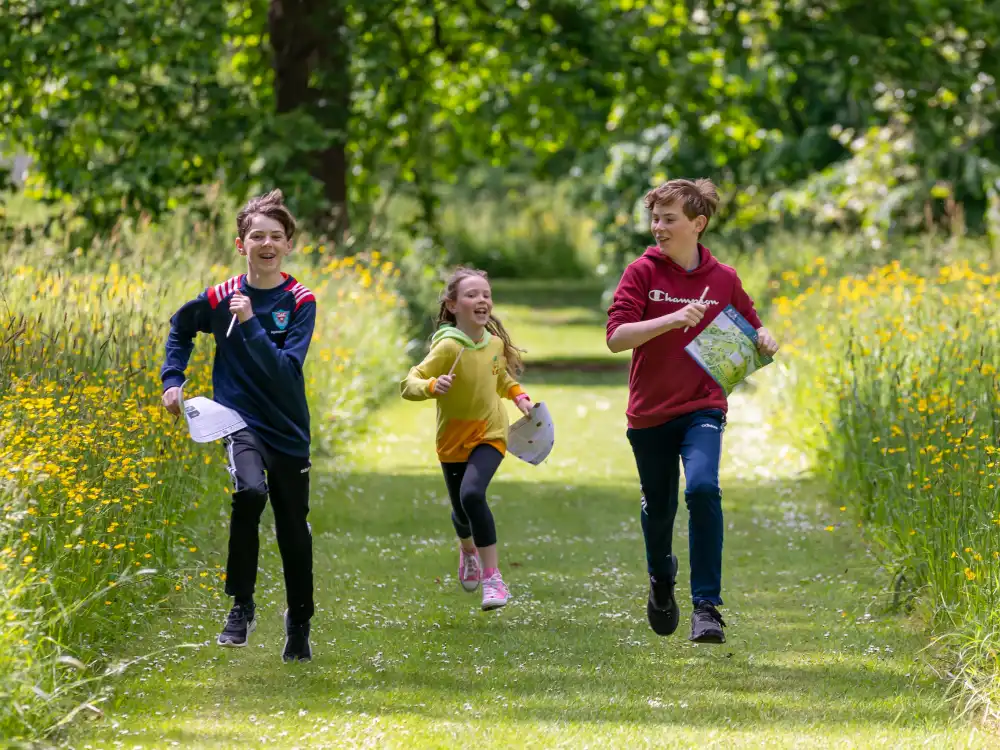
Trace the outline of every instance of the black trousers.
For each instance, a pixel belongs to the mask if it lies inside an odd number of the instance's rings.
[[[503,455],[493,446],[482,444],[474,448],[466,462],[441,463],[452,507],[452,522],[458,536],[464,540],[472,536],[476,547],[486,547],[496,544],[497,539],[494,519],[486,498],[486,492],[490,482],[503,459]]]
[[[270,449],[251,430],[243,429],[225,439],[229,470],[233,484],[232,506],[227,565],[226,593],[238,600],[251,600],[255,589],[259,552],[259,522],[267,501],[270,496],[284,575],[289,615],[294,622],[308,621],[314,613],[311,527],[306,520],[309,510],[309,482],[310,460],[286,455]]]

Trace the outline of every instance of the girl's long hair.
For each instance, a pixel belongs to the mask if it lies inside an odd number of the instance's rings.
[[[471,268],[459,266],[453,272],[446,282],[445,288],[441,296],[439,312],[436,323],[436,328],[440,328],[442,324],[458,325],[455,315],[448,310],[447,303],[457,301],[458,289],[462,280],[472,277],[488,278],[486,272]],[[497,336],[503,341],[507,372],[513,377],[518,378],[524,371],[524,366],[521,356],[521,350],[514,346],[508,333],[499,319],[491,313],[486,328],[492,335]]]

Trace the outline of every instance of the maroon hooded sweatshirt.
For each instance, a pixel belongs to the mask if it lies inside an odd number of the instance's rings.
[[[656,318],[676,311],[693,302],[697,303],[708,286],[703,302],[708,306],[703,320],[685,333],[682,327],[665,332],[633,350],[629,377],[628,426],[635,429],[653,427],[689,413],[709,408],[727,410],[728,404],[723,390],[684,349],[727,305],[731,304],[756,330],[762,326],[751,299],[744,290],[735,269],[717,261],[705,246],[699,245],[700,261],[698,267],[688,272],[652,245],[625,269],[608,312],[607,335],[608,339],[620,325]]]

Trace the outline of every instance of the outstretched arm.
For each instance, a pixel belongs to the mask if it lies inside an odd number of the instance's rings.
[[[506,367],[506,362],[498,377],[497,384],[497,393],[502,397],[511,399],[523,414],[527,415],[532,407],[532,401],[528,395],[514,377],[507,372]]]
[[[179,391],[185,380],[185,371],[193,349],[195,336],[200,332],[207,333],[211,331],[211,308],[206,294],[202,293],[197,298],[186,303],[171,317],[170,328],[165,348],[165,361],[160,373],[163,386],[162,404],[171,414],[180,415]]]

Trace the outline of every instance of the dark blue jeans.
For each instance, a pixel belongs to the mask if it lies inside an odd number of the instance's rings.
[[[722,439],[726,419],[722,410],[700,410],[651,428],[626,430],[635,457],[642,490],[641,523],[645,541],[648,571],[655,578],[666,581],[670,575],[669,560],[672,553],[672,533],[678,505],[680,462],[683,462],[686,483],[685,499],[689,514],[689,548],[692,602],[707,601],[720,606],[723,536],[723,521],[719,473]]]

